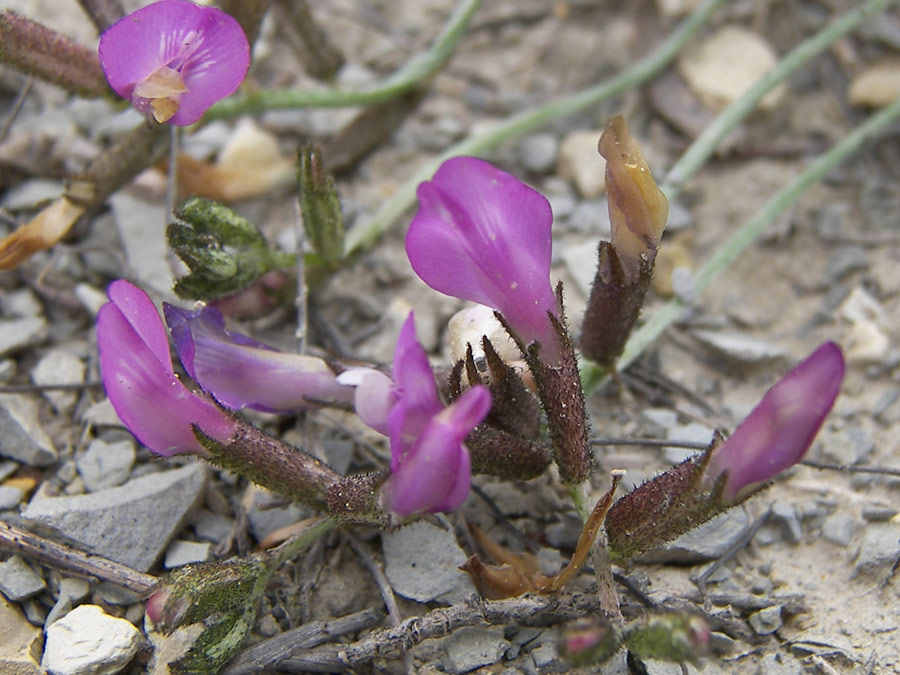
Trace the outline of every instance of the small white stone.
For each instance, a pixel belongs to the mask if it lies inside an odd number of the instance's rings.
[[[481,305],[474,305],[455,313],[448,323],[448,333],[451,363],[466,359],[467,345],[471,344],[474,359],[483,358],[482,337],[486,336],[503,361],[515,361],[521,359],[520,352],[495,316],[491,308]]]
[[[729,104],[738,98],[777,62],[777,55],[769,43],[756,33],[738,26],[725,26],[702,42],[699,46],[686,52],[679,60],[678,67],[680,73],[694,93],[711,109],[718,110]],[[779,85],[762,98],[758,106],[764,110],[771,110],[784,98],[786,91],[784,85]]]
[[[565,137],[560,145],[558,156],[558,172],[561,177],[570,181],[575,187],[580,196],[585,199],[595,199],[605,192],[605,178],[606,160],[598,153],[598,144],[602,130],[580,130],[571,132]]]
[[[85,364],[81,359],[66,350],[57,348],[46,353],[40,360],[32,372],[32,379],[36,385],[46,385],[63,384],[68,385],[83,384],[85,376]],[[74,407],[77,399],[77,393],[73,391],[55,390],[44,391],[44,396],[50,401],[56,411],[62,415],[69,415]]]
[[[851,104],[875,107],[882,107],[888,105],[900,96],[900,59],[894,58],[876,63],[863,69],[852,80],[848,96]]]
[[[128,621],[110,616],[97,605],[81,605],[47,628],[47,639],[41,666],[52,675],[111,675],[124,669],[137,652],[141,638],[139,630]]]
[[[191,563],[204,562],[212,558],[212,544],[208,542],[195,542],[183,540],[174,540],[168,549],[165,556],[164,565],[165,569],[170,569]]]

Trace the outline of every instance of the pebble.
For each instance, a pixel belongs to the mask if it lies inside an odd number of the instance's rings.
[[[50,385],[61,384],[72,385],[84,383],[85,373],[85,363],[79,358],[65,349],[57,348],[51,350],[44,355],[31,372],[32,380],[36,385]],[[71,414],[78,397],[78,393],[74,391],[48,390],[42,393],[50,402],[59,415],[67,416]]]
[[[0,486],[0,511],[10,510],[14,508],[21,502],[24,497],[24,493],[23,490],[15,486],[5,486]]]
[[[710,427],[697,421],[684,425],[671,425],[666,428],[666,440],[684,442],[708,444],[713,440],[714,430]],[[664,459],[667,463],[675,465],[696,454],[698,450],[680,447],[666,447],[663,453]]]
[[[44,179],[33,179],[24,181],[20,184],[6,191],[0,201],[0,205],[11,211],[30,209],[39,203],[52,201],[61,195],[64,190],[64,186],[60,181]]]
[[[852,104],[857,105],[875,107],[882,107],[888,105],[900,96],[900,59],[895,58],[886,59],[863,68],[851,81],[848,97]]]
[[[421,520],[382,534],[385,565],[385,573],[395,592],[406,598],[420,602],[437,602],[451,604],[459,602],[476,591],[468,575],[458,569],[468,559],[458,544],[453,533],[427,521]]]
[[[99,599],[100,601],[111,605],[124,606],[133,605],[141,600],[140,594],[108,581],[104,581],[97,585],[95,592],[95,599]]]
[[[278,530],[293,524],[308,516],[308,510],[297,504],[289,504],[285,506],[276,508],[266,508],[269,503],[282,498],[263,489],[258,489],[254,494],[253,506],[248,513],[248,521],[251,532],[257,541],[261,541],[270,534]]]
[[[65,578],[60,581],[57,599],[53,607],[47,616],[45,622],[45,626],[48,626],[60,618],[68,614],[75,605],[87,597],[91,590],[90,584],[87,580],[75,578]]]
[[[94,439],[89,445],[86,451],[76,462],[78,472],[81,476],[88,491],[93,492],[118,486],[124,483],[128,478],[135,461],[136,453],[134,443],[128,439],[114,443],[108,443],[99,439]]]
[[[32,397],[16,394],[0,394],[0,437],[4,441],[0,446],[0,454],[30,466],[46,466],[57,462],[58,454],[50,438],[44,430],[40,420],[37,403]]]
[[[794,507],[790,504],[781,500],[777,500],[770,506],[770,518],[774,524],[779,527],[786,541],[794,545],[798,544],[802,538],[803,532],[802,527]]]
[[[887,505],[876,504],[864,507],[861,514],[863,518],[866,522],[885,522],[894,518],[898,512],[896,507]]]
[[[192,523],[194,531],[198,538],[215,543],[218,543],[226,539],[232,531],[235,521],[232,519],[209,510],[203,509],[198,512]]]
[[[754,364],[774,361],[784,358],[787,352],[784,348],[737,331],[716,331],[701,329],[691,331],[691,335],[702,344],[721,356],[741,364]]]
[[[900,525],[892,523],[873,523],[866,526],[863,533],[858,553],[854,562],[855,575],[871,574],[876,573],[894,563],[900,558]]]
[[[81,417],[80,421],[99,427],[116,427],[125,428],[108,398],[104,398],[88,407]]]
[[[88,494],[69,497],[35,497],[22,514],[24,518],[46,527],[75,542],[86,551],[106,557],[145,573],[157,560],[169,541],[180,529],[185,519],[201,498],[206,480],[207,468],[198,462],[170,471],[157,472],[152,475],[134,479],[121,486]]]
[[[42,631],[29,623],[19,608],[0,595],[0,634],[3,638],[0,642],[0,672],[12,675],[44,675],[39,664],[43,640]]]
[[[755,632],[759,635],[768,635],[773,633],[781,628],[783,624],[781,616],[781,606],[775,605],[760,610],[750,615],[748,621]]]
[[[449,673],[459,674],[468,672],[476,668],[498,662],[511,644],[504,639],[502,633],[494,629],[478,627],[465,627],[455,632],[443,641],[444,654],[443,663],[444,670]]]
[[[754,32],[739,26],[724,26],[711,35],[694,48],[687,50],[678,60],[678,70],[694,94],[710,109],[719,110],[737,99],[765,73],[775,65],[778,57],[771,45],[762,37]],[[763,110],[773,110],[785,96],[787,89],[783,84],[776,87],[763,97],[758,106]]]
[[[589,297],[592,288],[596,273],[598,261],[597,244],[593,241],[585,241],[581,243],[567,246],[561,251],[561,257],[578,290],[585,297]]]
[[[197,542],[182,540],[174,540],[167,550],[164,561],[164,568],[171,569],[192,563],[209,561],[212,557],[212,551],[213,545],[208,542]]]
[[[828,257],[825,266],[825,272],[822,277],[821,286],[823,290],[829,288],[851,272],[868,269],[870,265],[869,257],[864,248],[857,246],[841,246]]]
[[[27,317],[18,319],[4,320],[0,321],[0,356],[20,351],[25,348],[33,346],[42,342],[48,337],[48,325],[45,319],[41,317]]]
[[[598,143],[602,130],[577,130],[567,134],[561,143],[559,148],[557,172],[559,176],[568,180],[572,183],[581,197],[585,199],[595,199],[605,192],[605,173],[606,161],[598,152]]]
[[[46,631],[47,637],[42,666],[52,675],[111,675],[124,669],[137,652],[141,642],[141,635],[137,628],[128,621],[110,616],[97,605],[81,605],[51,625]]]
[[[556,163],[560,143],[554,134],[540,133],[524,138],[518,146],[518,159],[523,168],[531,173],[544,174],[550,172]]]
[[[108,298],[105,292],[85,282],[80,282],[75,286],[74,293],[76,297],[85,309],[90,312],[91,316],[96,317],[101,307],[108,302]]]
[[[866,430],[859,426],[851,426],[835,431],[827,430],[822,434],[821,443],[822,447],[821,454],[827,459],[841,465],[853,465],[863,463],[871,455],[875,448],[875,442],[873,438]]]
[[[683,535],[671,542],[641,557],[642,561],[660,563],[695,564],[719,558],[729,550],[744,534],[749,524],[749,515],[742,509],[731,509],[699,527]]]
[[[10,600],[18,602],[36,595],[46,589],[46,584],[43,578],[36,572],[18,555],[14,555],[0,564],[0,591]]]
[[[779,653],[770,653],[763,656],[758,665],[757,671],[757,675],[802,675],[806,672],[801,662],[792,656]]]
[[[852,538],[862,525],[854,516],[844,513],[836,513],[825,519],[822,524],[822,536],[827,540],[840,546],[847,547]]]
[[[595,252],[594,268],[596,268],[596,254],[598,243],[597,239],[609,240],[611,235],[611,225],[608,208],[608,201],[604,198],[585,200],[577,204],[571,214],[569,220],[570,228],[576,232],[592,235],[587,243],[591,244]]]

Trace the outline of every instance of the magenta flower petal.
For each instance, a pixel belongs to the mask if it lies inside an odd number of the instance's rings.
[[[165,336],[165,331],[156,309],[145,293],[121,279],[111,285],[109,293],[111,301],[102,307],[98,315],[97,332],[103,383],[112,404],[123,423],[143,444],[158,454],[167,456],[178,453],[205,453],[204,448],[195,438],[191,425],[195,424],[208,435],[219,440],[226,440],[234,430],[234,422],[211,402],[188,391],[173,371],[167,343],[160,344],[159,335]]]
[[[413,313],[410,313],[399,332],[393,367],[395,394],[398,400],[389,413],[387,422],[391,447],[391,470],[395,471],[413,443],[421,434],[432,418],[444,409],[438,393],[433,373],[424,350],[416,339]]]
[[[546,312],[557,313],[557,306],[550,280],[552,214],[549,203],[540,193],[485,161],[469,157],[457,157],[444,162],[431,181],[420,184],[417,193],[420,205],[406,236],[407,253],[414,270],[429,286],[448,295],[473,301],[497,309],[526,342],[539,341],[550,348],[557,341]]]
[[[387,508],[402,517],[417,513],[434,513],[456,509],[464,502],[469,493],[471,477],[469,453],[462,443],[472,429],[486,417],[491,405],[490,393],[480,385],[467,391],[452,405],[436,415],[430,420],[397,469],[392,472],[384,487],[384,496]]]
[[[727,472],[724,495],[727,500],[733,500],[741,491],[754,488],[801,460],[812,443],[834,403],[839,391],[845,368],[844,360],[840,349],[834,342],[826,342],[769,389],[760,402],[729,438],[712,454],[706,475],[709,481]]]
[[[99,49],[100,61],[109,85],[122,97],[131,100],[139,111],[179,126],[193,124],[216,102],[233,93],[245,78],[249,65],[250,54],[249,45],[241,27],[231,16],[217,9],[195,5],[187,0],[162,0],[126,16],[101,34]],[[141,95],[141,91],[151,88],[155,84],[157,89],[169,87],[169,91],[155,91],[156,99],[171,101],[167,114],[152,106],[154,97]]]
[[[272,412],[294,412],[308,408],[316,401],[335,403],[351,403],[354,393],[354,388],[340,384],[325,361],[316,357],[279,352],[246,336],[226,330],[224,319],[216,309],[208,306],[191,311],[164,304],[164,311],[180,358],[185,368],[201,387],[226,407],[237,409],[245,407]]]

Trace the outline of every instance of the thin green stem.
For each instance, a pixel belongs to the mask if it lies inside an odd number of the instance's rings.
[[[831,170],[861,148],[864,143],[875,136],[891,123],[900,118],[900,97],[893,103],[874,114],[835,144],[792,181],[773,196],[726,241],[697,272],[693,281],[693,291],[698,294],[705,290],[735,259],[755,241],[775,218],[792,204],[810,187],[819,181]],[[633,334],[617,364],[619,370],[624,369],[668,328],[681,314],[686,304],[678,298],[671,300],[663,306],[637,331]],[[585,363],[582,372],[586,393],[590,393],[603,383],[603,370],[591,363]]]
[[[290,558],[311,544],[317,539],[333,529],[337,526],[337,522],[330,518],[324,518],[310,526],[294,539],[289,540],[280,546],[275,552],[269,564],[269,569],[273,571]]]
[[[349,256],[371,246],[396,223],[402,214],[414,204],[417,185],[432,176],[441,162],[450,157],[461,155],[473,155],[480,156],[504,142],[519,138],[553,121],[572,114],[643,83],[662,71],[677,55],[692,36],[724,0],[704,0],[674,32],[651,53],[623,72],[590,88],[511,117],[489,131],[470,137],[451,147],[439,156],[425,162],[381,208],[367,226],[353,229],[348,233],[346,250]]]
[[[861,6],[844,14],[810,38],[804,41],[777,62],[775,66],[756,81],[746,92],[724,109],[698,137],[670,170],[661,188],[670,201],[683,189],[684,185],[707,161],[721,141],[751,113],[756,109],[761,99],[771,90],[786,79],[800,67],[865,21],[895,4],[898,0],[870,0]]]
[[[204,117],[205,121],[218,118],[255,113],[272,109],[314,107],[345,107],[378,103],[396,97],[425,82],[435,75],[450,58],[482,0],[466,0],[459,4],[430,49],[414,58],[382,82],[370,87],[352,91],[332,89],[318,90],[280,90],[260,91],[248,95],[226,99],[213,106]]]

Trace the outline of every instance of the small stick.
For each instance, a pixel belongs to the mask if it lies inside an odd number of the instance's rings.
[[[124,17],[125,13],[118,0],[78,0],[83,10],[87,15],[100,33],[104,31],[112,25]]]
[[[5,140],[10,129],[29,93],[32,87],[34,80],[34,76],[28,75],[22,88],[14,101],[12,108],[0,131],[0,144]]]
[[[142,595],[146,594],[157,583],[157,578],[137,571],[129,567],[105,558],[87,553],[42,537],[7,523],[0,521],[0,547],[15,551],[24,556],[38,561],[50,567],[67,571],[82,577],[94,578],[110,582]]]

